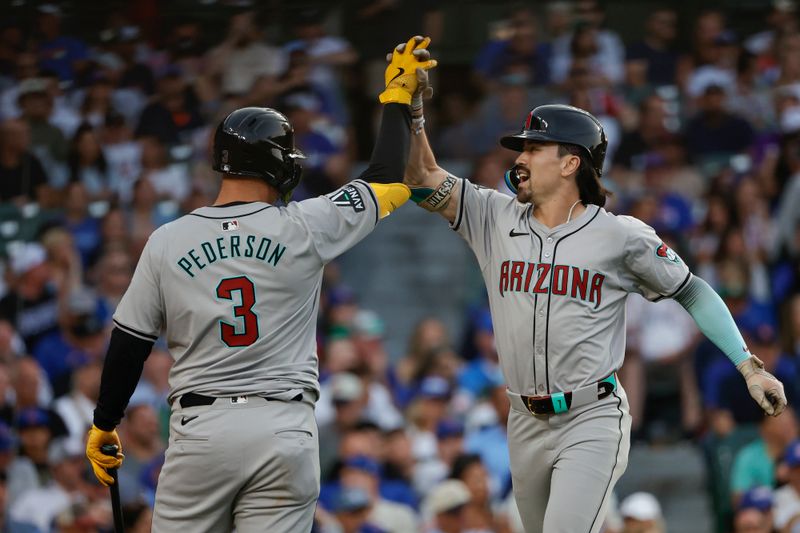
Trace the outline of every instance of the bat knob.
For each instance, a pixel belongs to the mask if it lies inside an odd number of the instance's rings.
[[[119,450],[118,446],[114,444],[105,444],[100,447],[100,451],[104,454],[110,456],[116,456]]]

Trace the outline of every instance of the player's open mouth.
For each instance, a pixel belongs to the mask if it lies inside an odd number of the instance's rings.
[[[519,178],[520,182],[520,184],[530,179],[530,174],[528,170],[522,167],[518,167],[517,170],[517,174]]]

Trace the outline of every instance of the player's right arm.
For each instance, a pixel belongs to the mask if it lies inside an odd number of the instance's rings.
[[[454,200],[460,197],[463,180],[457,179],[438,165],[427,137],[423,125],[425,120],[420,120],[421,115],[412,119],[412,125],[411,145],[404,180],[411,190],[412,200],[422,207],[432,211],[436,211],[452,224],[458,215],[459,202]]]
[[[114,315],[114,325],[102,372],[99,396],[93,417],[93,424],[87,439],[86,454],[99,481],[105,485],[111,485],[112,479],[106,470],[121,466],[123,457],[121,444],[115,428],[119,423],[141,376],[144,363],[150,353],[152,346],[160,333],[163,322],[163,299],[160,288],[161,254],[163,246],[159,237],[164,230],[164,226],[152,234],[143,251],[129,286],[120,302]],[[106,444],[116,445],[119,449],[117,456],[108,456],[102,453],[101,447]]]
[[[431,97],[434,89],[430,86],[427,69],[415,69],[416,88],[409,103],[411,114],[411,144],[403,181],[411,189],[411,199],[420,206],[430,211],[436,211],[453,224],[458,216],[459,203],[453,200],[459,197],[463,182],[438,165],[424,128],[423,100]],[[391,62],[395,54],[404,50],[407,44],[399,44],[394,52],[387,55],[387,60]],[[430,57],[427,50],[417,52],[417,56],[421,61]]]

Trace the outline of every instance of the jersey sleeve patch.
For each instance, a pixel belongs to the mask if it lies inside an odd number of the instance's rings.
[[[676,264],[680,264],[681,260],[677,253],[675,252],[664,243],[663,242],[656,248],[655,252],[656,256],[662,259]]]
[[[351,208],[356,212],[361,212],[365,210],[365,204],[361,193],[354,185],[348,185],[332,193],[331,192],[328,196],[335,205],[342,208]]]

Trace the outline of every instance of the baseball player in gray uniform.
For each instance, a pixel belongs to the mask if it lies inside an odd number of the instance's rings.
[[[413,48],[422,51],[427,44],[414,41],[397,59],[412,74],[395,78],[396,64],[387,70],[387,90],[382,93],[383,121],[369,167],[355,180],[331,194],[279,207],[272,204],[281,196],[286,200],[300,180],[302,155],[294,146],[292,127],[283,115],[269,108],[245,108],[234,111],[219,125],[214,138],[214,168],[224,175],[215,205],[201,208],[152,232],[129,287],[114,315],[115,324],[103,372],[101,390],[86,451],[99,480],[105,484],[113,482],[106,469],[120,466],[123,456],[104,456],[100,448],[107,443],[121,446],[115,429],[133,392],[153,343],[163,332],[175,362],[170,373],[170,440],[158,485],[153,522],[154,532],[263,532],[309,532],[319,491],[319,451],[313,407],[319,392],[316,352],[316,322],[323,266],[367,236],[379,220],[407,200],[410,193],[402,181],[409,144],[409,102],[416,85],[415,67],[432,68],[436,62],[418,60]]]
[[[706,335],[740,368],[750,393],[766,413],[777,416],[787,404],[781,383],[764,370],[761,362],[749,352],[726,306],[709,285],[691,273],[679,256],[661,241],[652,228],[632,217],[615,215],[603,209],[606,193],[599,181],[607,143],[602,127],[595,117],[580,109],[563,105],[542,105],[529,112],[521,132],[501,138],[503,147],[519,152],[515,167],[505,175],[515,198],[453,176],[438,166],[423,131],[422,96],[427,84],[427,73],[417,70],[420,80],[412,105],[412,142],[406,176],[414,201],[426,209],[439,212],[468,243],[477,259],[487,287],[500,361],[512,408],[507,425],[514,494],[526,532],[594,533],[601,529],[611,490],[627,466],[631,420],[625,393],[616,375],[625,353],[625,301],[628,294],[636,292],[654,301],[672,297],[683,305]]]

